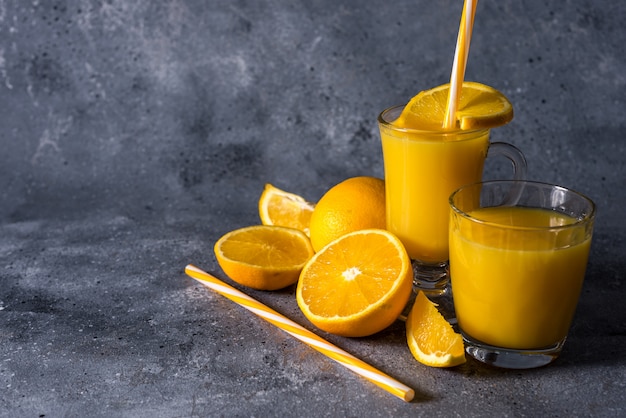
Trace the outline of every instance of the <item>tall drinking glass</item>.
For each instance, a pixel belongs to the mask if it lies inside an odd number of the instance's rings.
[[[490,129],[475,130],[431,131],[396,127],[393,122],[401,115],[404,106],[400,105],[384,110],[378,118],[383,153],[386,190],[386,205],[387,229],[400,238],[413,262],[414,272],[414,288],[430,294],[440,294],[445,291],[449,282],[448,267],[448,232],[449,212],[448,199],[451,193],[463,185],[477,182],[482,179],[484,163],[487,155],[503,155],[513,163],[514,179],[525,179],[526,162],[522,153],[512,145],[500,142],[490,143]]]
[[[596,206],[590,199],[574,191],[550,184],[522,181],[491,181],[462,187],[450,196],[450,268],[454,305],[458,324],[465,340],[466,352],[482,362],[505,368],[530,368],[548,364],[558,356],[563,346],[576,308],[584,277],[590,248]]]

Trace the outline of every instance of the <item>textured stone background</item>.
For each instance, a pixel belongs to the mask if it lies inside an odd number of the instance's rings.
[[[75,218],[93,211],[110,209],[138,217],[169,215],[177,219],[182,208],[209,214],[246,205],[266,181],[289,186],[315,200],[333,183],[356,174],[382,175],[382,161],[375,119],[381,109],[407,100],[419,91],[448,81],[461,4],[460,0],[385,3],[369,1],[356,8],[352,2],[149,1],[0,1],[0,75],[2,92],[0,178],[2,197],[1,220],[16,221],[41,216]],[[513,142],[528,155],[531,179],[560,183],[589,194],[601,207],[600,225],[614,225],[623,213],[617,203],[626,176],[624,161],[625,34],[622,26],[625,6],[619,2],[575,0],[550,4],[540,1],[481,1],[466,78],[486,83],[503,91],[515,104],[516,116],[511,124],[494,132],[493,139]]]
[[[526,152],[531,179],[562,184],[589,195],[599,206],[595,241],[579,312],[562,359],[546,370],[520,373],[494,371],[471,363],[456,371],[429,370],[414,362],[404,345],[401,325],[366,340],[332,340],[418,389],[418,403],[405,405],[189,281],[181,271],[189,261],[220,274],[211,251],[213,242],[228,230],[258,222],[256,201],[266,181],[316,200],[332,185],[352,175],[383,175],[376,117],[383,108],[406,101],[418,91],[448,82],[462,1],[294,1],[0,0],[0,415],[13,416],[172,416],[301,414],[364,415],[623,415],[625,407],[625,227],[624,220],[626,168],[624,162],[626,75],[626,2],[603,0],[482,0],[479,4],[466,78],[495,86],[515,103],[515,121],[493,132],[493,139],[511,142]],[[303,323],[290,291],[254,295]],[[487,165],[486,178],[507,177],[509,169],[494,162]]]

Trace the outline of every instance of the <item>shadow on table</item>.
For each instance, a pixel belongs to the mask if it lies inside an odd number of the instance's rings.
[[[563,365],[600,364],[606,366],[626,365],[626,351],[624,347],[626,332],[626,263],[622,256],[614,253],[623,250],[623,245],[602,245],[608,243],[600,237],[600,242],[594,242],[598,251],[593,253],[588,266],[586,278],[581,294],[576,314],[560,359]],[[601,254],[608,246],[613,250]]]

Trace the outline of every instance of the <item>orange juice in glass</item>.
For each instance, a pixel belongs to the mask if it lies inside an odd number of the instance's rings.
[[[383,111],[378,119],[383,154],[386,190],[386,205],[387,229],[399,237],[414,263],[414,287],[429,293],[440,293],[445,291],[449,279],[447,274],[448,252],[448,229],[449,215],[448,198],[452,192],[463,185],[481,181],[484,164],[487,155],[502,155],[512,160],[515,179],[525,178],[526,164],[523,154],[515,147],[506,143],[490,143],[490,128],[445,130],[428,123],[426,128],[397,122],[406,106],[395,106]]]
[[[383,150],[385,161],[385,176],[387,197],[387,228],[392,231],[401,239],[412,258],[427,263],[435,264],[448,261],[448,198],[452,191],[465,184],[481,181],[485,158],[489,147],[489,130],[458,132],[421,132],[404,129],[400,130],[383,124],[381,132]]]
[[[548,364],[558,356],[565,341],[577,304],[584,277],[590,248],[595,210],[593,202],[584,196],[562,187],[532,182],[493,181],[463,187],[450,196],[450,267],[454,304],[458,323],[466,341],[466,352],[482,361],[505,368],[530,368]]]

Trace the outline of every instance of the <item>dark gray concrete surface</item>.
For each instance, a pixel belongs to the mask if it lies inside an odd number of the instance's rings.
[[[402,402],[185,276],[182,269],[191,262],[223,278],[212,252],[213,243],[226,231],[259,222],[256,203],[266,181],[316,201],[331,185],[353,175],[382,176],[383,166],[376,122],[378,111],[448,80],[462,1],[260,1],[0,0],[0,416],[14,417],[153,416],[626,416],[626,255],[625,193],[626,3],[612,0],[481,0],[466,78],[491,85],[503,91],[515,105],[515,121],[493,132],[493,140],[511,141],[527,154],[530,179],[562,184],[589,195],[598,204],[599,212],[587,277],[571,333],[561,358],[548,367],[530,371],[501,371],[472,362],[451,370],[429,369],[413,360],[406,345],[401,322],[372,337],[351,340],[322,334],[343,348],[416,389],[413,403]],[[293,287],[276,293],[245,291],[309,328],[296,306]],[[509,167],[487,164],[486,178],[507,177]]]

